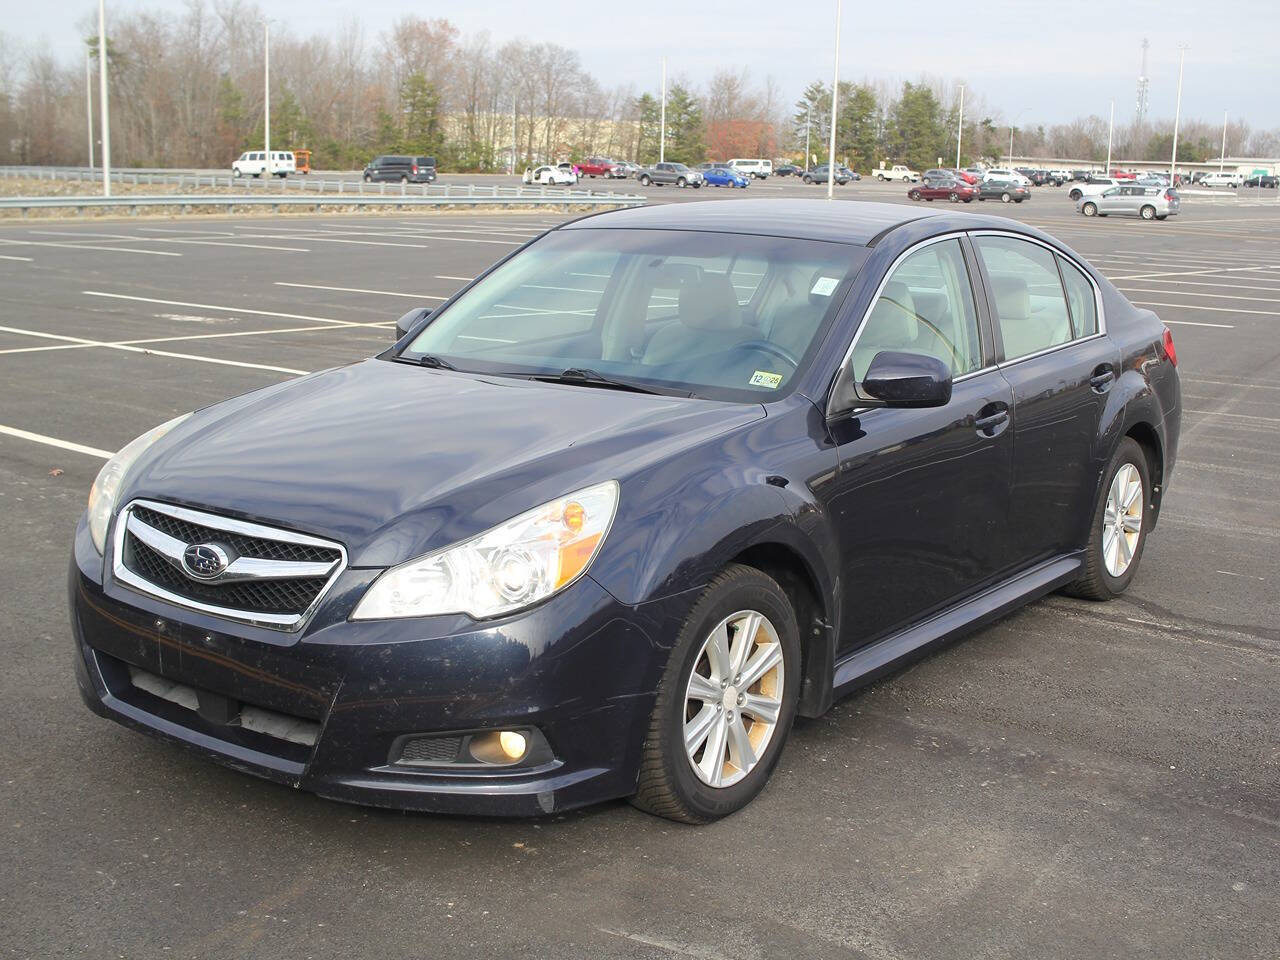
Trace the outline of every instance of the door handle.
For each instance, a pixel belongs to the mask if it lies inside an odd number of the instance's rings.
[[[1002,402],[997,401],[984,406],[974,420],[974,427],[985,436],[992,437],[1002,430],[1009,420],[1009,407]]]
[[[1103,364],[1096,368],[1090,378],[1090,383],[1093,389],[1099,393],[1103,393],[1109,390],[1115,379],[1115,372],[1109,364]]]

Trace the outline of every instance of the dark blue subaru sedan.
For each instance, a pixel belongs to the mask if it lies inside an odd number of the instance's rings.
[[[548,813],[617,796],[677,821],[706,822],[740,809],[765,786],[797,715],[812,717],[890,665],[1058,588],[1103,601],[1132,582],[1176,458],[1180,395],[1173,339],[1152,312],[1135,308],[1084,260],[1043,232],[1005,219],[874,204],[760,200],[681,204],[592,215],[550,231],[499,263],[439,308],[408,315],[396,346],[377,357],[268,388],[172,420],[132,442],[101,470],[76,535],[69,582],[79,687],[93,711],[244,770],[337,799],[412,809],[503,815]]]

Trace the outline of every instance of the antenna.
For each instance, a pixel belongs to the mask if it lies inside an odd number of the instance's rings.
[[[1149,40],[1145,37],[1142,42],[1142,58],[1141,71],[1137,80],[1136,105],[1136,121],[1140,124],[1145,120],[1149,107],[1149,81],[1148,62]]]

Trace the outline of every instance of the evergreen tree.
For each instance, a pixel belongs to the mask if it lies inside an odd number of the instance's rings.
[[[634,109],[638,119],[638,139],[636,149],[636,162],[647,166],[657,161],[660,124],[660,103],[656,98],[646,92],[634,101]]]
[[[666,120],[667,147],[666,156],[667,161],[677,161],[692,165],[702,161],[706,153],[702,110],[694,97],[681,85],[675,84],[670,91],[667,103]]]
[[[926,86],[905,82],[900,100],[892,108],[890,120],[890,141],[891,159],[921,169],[932,167],[945,151],[946,132],[943,125],[941,107],[931,90]]]

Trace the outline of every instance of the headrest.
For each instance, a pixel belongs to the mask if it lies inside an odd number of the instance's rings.
[[[876,302],[868,321],[868,326],[874,325],[875,335],[882,343],[892,343],[904,346],[915,339],[918,325],[916,320],[914,300],[908,287],[900,281],[890,281],[885,287]]]
[[[679,299],[679,319],[686,326],[693,329],[712,330],[728,330],[741,326],[741,313],[734,288],[727,275],[704,272],[699,278],[687,280],[680,288]]]
[[[996,302],[997,315],[1003,320],[1024,319],[1030,315],[1029,287],[1025,279],[1015,274],[1001,273],[991,273],[991,279]]]

